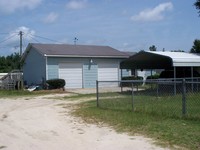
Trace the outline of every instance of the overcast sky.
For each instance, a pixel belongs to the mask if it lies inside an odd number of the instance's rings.
[[[142,50],[149,50],[150,45],[155,45],[159,51],[165,48],[165,50],[179,50],[189,51],[193,44],[194,39],[200,39],[200,18],[193,4],[195,0],[142,0],[0,0],[0,16],[1,20],[0,25],[0,56],[5,55],[9,55],[14,52],[19,52],[19,37],[18,32],[23,30],[23,48],[25,49],[28,43],[34,43],[38,42],[43,43],[59,43],[74,44],[74,37],[78,38],[77,44],[86,45],[107,45],[122,51],[131,51],[136,52]]]

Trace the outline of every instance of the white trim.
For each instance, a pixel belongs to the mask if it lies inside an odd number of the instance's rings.
[[[46,67],[46,80],[48,80],[48,66],[47,61],[48,63],[47,59],[48,59],[45,55]]]
[[[73,58],[77,57],[84,58],[89,58],[87,57],[92,58],[127,58],[130,56],[91,56],[77,55],[50,55],[44,54],[44,56],[51,57],[69,57]]]

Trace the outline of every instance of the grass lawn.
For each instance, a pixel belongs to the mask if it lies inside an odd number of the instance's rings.
[[[5,98],[7,97],[12,98],[13,96],[13,98],[25,96],[35,96],[48,94],[59,93],[63,93],[63,91],[59,90],[42,90],[30,92],[26,90],[0,90],[0,96],[1,98]]]
[[[156,140],[159,144],[167,146],[177,146],[188,149],[200,149],[200,121],[199,117],[200,109],[200,105],[197,106],[197,102],[189,102],[190,109],[189,110],[198,115],[193,118],[181,118],[181,105],[180,95],[173,97],[167,97],[155,99],[155,97],[147,96],[148,95],[138,96],[140,95],[134,97],[134,104],[135,112],[132,112],[132,105],[131,96],[125,94],[113,93],[108,93],[102,94],[101,92],[100,99],[100,106],[98,109],[96,106],[96,101],[90,101],[79,104],[77,108],[73,114],[77,115],[82,117],[85,121],[93,123],[103,122],[113,127],[120,132],[127,132],[133,135],[138,134],[144,135],[152,138]],[[79,95],[79,98],[87,98],[87,95]],[[178,103],[180,106],[176,107]],[[91,99],[91,93],[89,96]],[[78,96],[75,97],[78,98]]]

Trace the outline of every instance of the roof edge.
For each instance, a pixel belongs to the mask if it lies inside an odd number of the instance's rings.
[[[89,57],[92,58],[129,58],[129,56],[97,56],[83,55],[50,55],[44,54],[44,56],[49,57],[71,57],[76,58],[74,57],[85,58]]]

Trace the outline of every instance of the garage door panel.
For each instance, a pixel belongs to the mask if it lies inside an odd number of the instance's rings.
[[[62,63],[60,64],[59,65],[59,77],[65,80],[66,82],[65,88],[82,88],[82,64],[80,63]]]
[[[98,80],[101,81],[116,81],[118,80],[118,65],[116,64],[111,64],[107,63],[109,64],[99,64],[98,67]],[[101,87],[110,86],[118,86],[118,83],[116,82],[117,83],[113,83],[109,82],[111,83],[101,83],[100,87],[101,85]]]

